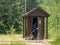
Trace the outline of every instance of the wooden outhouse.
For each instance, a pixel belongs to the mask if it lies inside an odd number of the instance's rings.
[[[47,39],[48,37],[48,18],[50,15],[44,10],[40,7],[36,7],[38,8],[34,8],[28,12],[24,14],[23,19],[23,38],[28,39],[32,39],[33,26],[33,25],[36,21],[38,33],[37,40],[41,40],[45,38]]]

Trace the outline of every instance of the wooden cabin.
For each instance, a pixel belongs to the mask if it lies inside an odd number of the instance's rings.
[[[47,39],[48,37],[48,18],[50,15],[44,10],[40,7],[36,7],[38,8],[34,8],[28,12],[24,14],[23,19],[23,38],[30,40],[32,40],[33,34],[32,36],[33,30],[33,26],[36,21],[37,26],[36,24],[38,32],[37,39],[35,40],[41,40],[45,38]]]

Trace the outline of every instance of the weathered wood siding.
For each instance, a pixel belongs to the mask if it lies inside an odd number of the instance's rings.
[[[38,39],[44,39],[44,18],[40,17],[38,17]]]

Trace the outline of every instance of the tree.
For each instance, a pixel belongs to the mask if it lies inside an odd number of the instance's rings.
[[[21,33],[22,27],[22,15],[24,12],[24,3],[21,3],[24,1],[20,0],[0,0],[0,21],[1,19],[0,24],[0,33],[6,33],[4,34],[9,33],[17,32],[15,33]]]
[[[36,0],[27,0],[27,4],[26,2],[27,6],[26,5],[27,9],[26,7],[27,11],[27,12],[36,7]]]

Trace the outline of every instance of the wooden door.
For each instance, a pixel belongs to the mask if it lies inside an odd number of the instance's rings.
[[[38,17],[38,39],[44,39],[44,18],[42,17]]]

